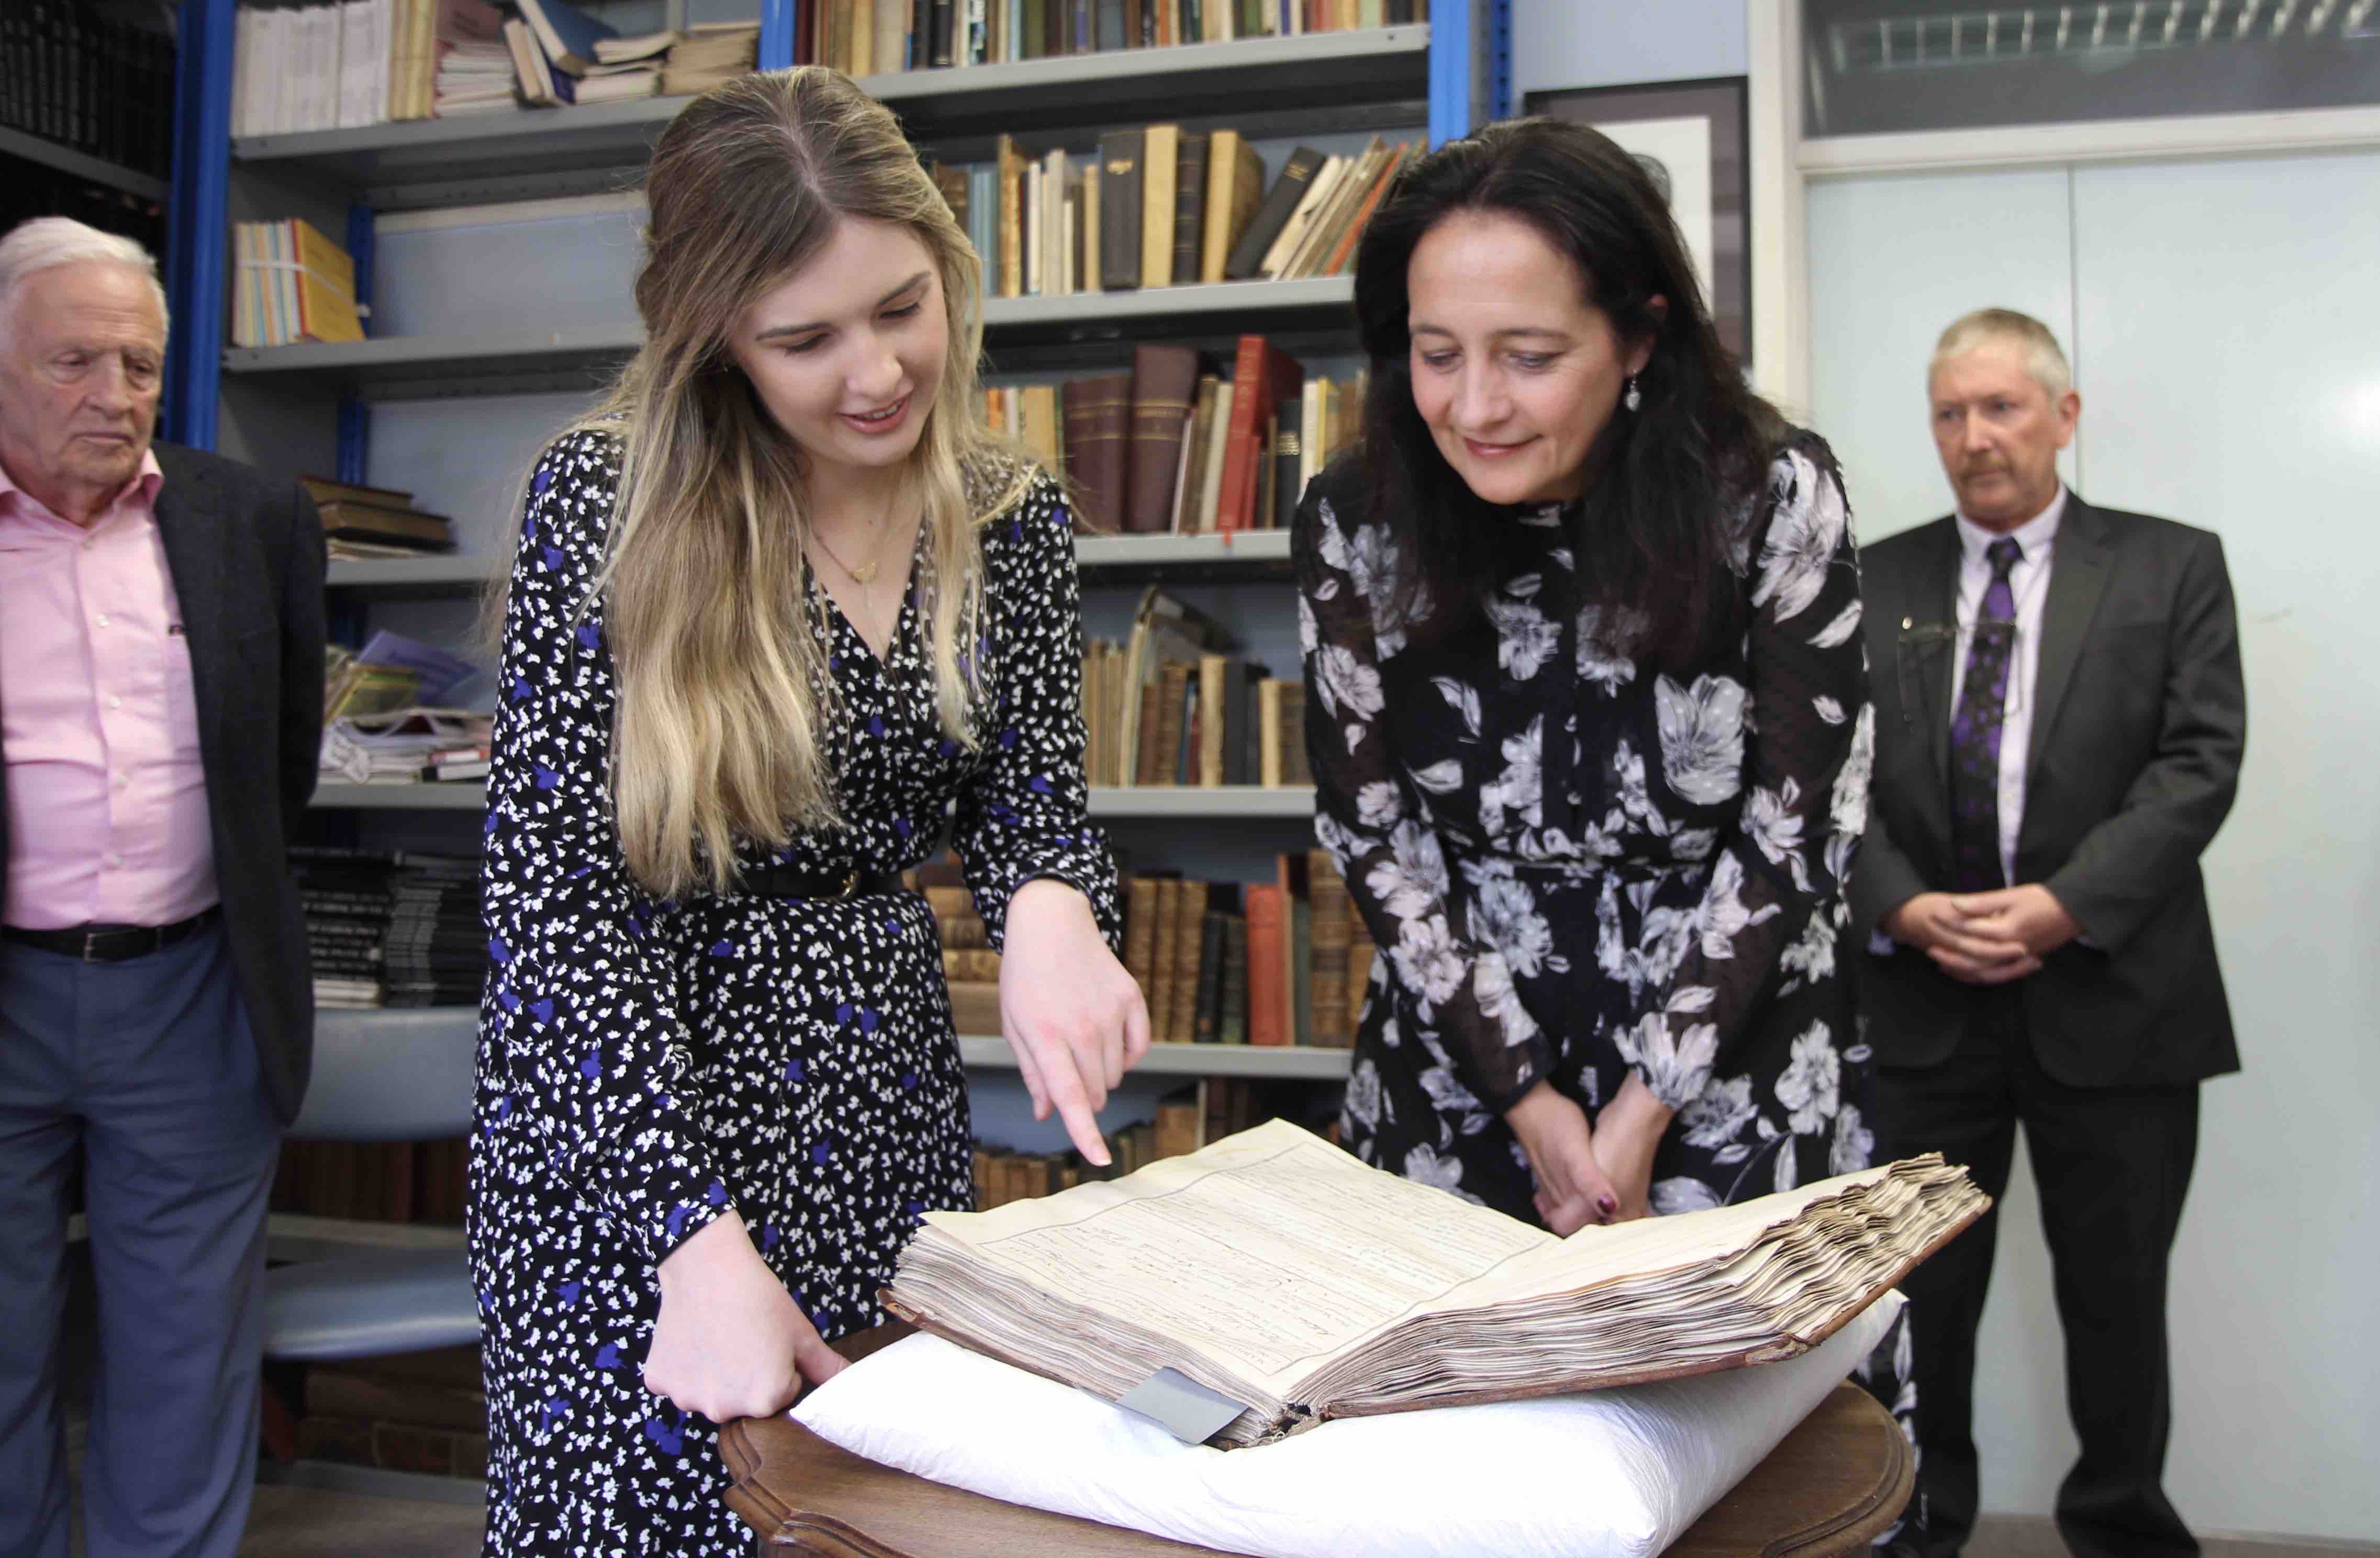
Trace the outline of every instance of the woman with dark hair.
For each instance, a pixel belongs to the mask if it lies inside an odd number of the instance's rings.
[[[1716,1205],[1867,1165],[1872,1137],[1854,1103],[1868,1063],[1834,959],[1844,875],[1864,822],[1872,736],[1848,503],[1830,453],[1755,395],[1716,337],[1676,225],[1640,163],[1592,129],[1542,118],[1496,126],[1423,158],[1402,175],[1361,240],[1354,290],[1371,376],[1361,441],[1306,492],[1294,535],[1319,828],[1378,945],[1344,1107],[1345,1140],[1364,1159],[1554,1229]]]

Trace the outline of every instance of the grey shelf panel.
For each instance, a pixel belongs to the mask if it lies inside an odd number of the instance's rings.
[[[449,781],[437,783],[360,784],[324,782],[318,784],[311,804],[318,810],[476,811],[485,809],[485,786],[476,782]]]
[[[1113,119],[1267,112],[1289,102],[1328,106],[1427,97],[1429,28],[1423,24],[1160,49],[1115,51],[1026,62],[871,76],[860,85],[898,112],[913,137],[931,138],[1000,130],[1025,133]],[[654,139],[687,100],[659,99],[241,139],[232,148],[237,163],[333,184],[382,210],[581,192],[633,183]]]
[[[1280,529],[1224,535],[1086,537],[1076,539],[1078,567],[1093,575],[1192,574],[1225,578],[1283,574],[1290,561],[1290,534]],[[411,595],[474,592],[500,576],[506,560],[485,555],[455,555],[404,559],[334,561],[329,564],[326,582],[330,587],[358,592]]]
[[[231,374],[287,380],[302,376],[340,383],[373,399],[442,398],[591,385],[637,350],[642,339],[638,325],[624,324],[489,332],[465,336],[388,336],[350,343],[229,348],[224,354],[224,368]],[[1334,276],[1283,282],[1240,282],[1051,297],[994,298],[985,304],[986,331],[992,342],[1124,337],[1126,327],[1161,322],[1169,328],[1230,332],[1250,325],[1318,319],[1344,322],[1353,299],[1353,277]]]
[[[163,180],[11,128],[0,127],[0,151],[144,199],[162,203],[168,198],[168,185]]]
[[[1343,1080],[1351,1073],[1352,1051],[1306,1047],[1203,1044],[1156,1044],[1131,1074],[1266,1078],[1279,1080]],[[1014,1056],[1006,1041],[997,1036],[960,1036],[962,1059],[970,1069],[1016,1069]]]
[[[1296,818],[1312,816],[1316,807],[1311,787],[1237,787],[1094,788],[1090,793],[1090,815],[1095,817],[1172,817],[1199,819]],[[402,810],[477,811],[485,806],[485,786],[473,782],[359,784],[326,783],[319,784],[311,804],[322,810]]]

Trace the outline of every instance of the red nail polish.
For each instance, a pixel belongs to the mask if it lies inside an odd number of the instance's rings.
[[[1598,1197],[1597,1205],[1606,1216],[1615,1215],[1619,1205],[1615,1198],[1607,1193]]]

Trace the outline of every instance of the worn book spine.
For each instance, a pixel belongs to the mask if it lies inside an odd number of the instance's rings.
[[[1274,528],[1292,529],[1303,489],[1300,474],[1304,458],[1302,436],[1304,393],[1301,386],[1299,393],[1281,397],[1276,403],[1275,434],[1272,453],[1275,463],[1275,505],[1269,520]]]
[[[1235,662],[1221,654],[1202,656],[1198,669],[1199,738],[1196,768],[1196,782],[1202,787],[1213,788],[1223,784],[1226,686]]]
[[[1244,915],[1230,915],[1225,921],[1226,941],[1224,964],[1219,996],[1218,1043],[1242,1045],[1248,1042],[1247,1022],[1248,1007],[1247,926]]]
[[[1208,373],[1199,378],[1194,412],[1185,440],[1184,480],[1180,502],[1172,520],[1172,529],[1184,533],[1196,531],[1204,501],[1208,446],[1213,435],[1220,379]]]
[[[1314,1043],[1323,1047],[1347,1047],[1353,1039],[1348,1021],[1348,972],[1353,911],[1346,885],[1332,855],[1318,848],[1308,852],[1308,875],[1311,901],[1311,999]]]
[[[1281,751],[1281,783],[1285,786],[1312,786],[1314,780],[1309,762],[1305,728],[1305,688],[1301,682],[1283,682],[1279,695],[1278,738]]]
[[[1124,945],[1126,972],[1135,980],[1147,1002],[1153,988],[1155,946],[1160,881],[1149,876],[1133,876],[1128,883]]]
[[[1136,290],[1142,284],[1143,205],[1145,187],[1145,135],[1141,129],[1123,129],[1102,134],[1099,143],[1100,288],[1106,291]]]
[[[1013,138],[1003,134],[997,141],[998,194],[1000,260],[1000,294],[1004,296],[1024,296],[1024,192],[1026,160]]]
[[[1162,686],[1160,681],[1151,680],[1137,690],[1141,702],[1136,749],[1134,753],[1134,785],[1143,787],[1159,784]]]
[[[1211,136],[1204,132],[1183,132],[1180,136],[1176,169],[1171,281],[1175,284],[1190,284],[1198,282],[1204,248],[1204,217],[1208,190],[1207,167]]]
[[[1172,1042],[1172,1015],[1173,1008],[1173,990],[1179,959],[1178,943],[1183,883],[1177,876],[1159,879],[1152,942],[1153,980],[1144,988],[1154,1042]]]
[[[1172,277],[1173,229],[1181,127],[1170,124],[1147,126],[1143,131],[1140,257],[1141,284],[1145,288],[1170,285]]]
[[[1287,279],[1286,263],[1310,230],[1321,209],[1350,168],[1352,160],[1343,156],[1327,157],[1286,223],[1258,263],[1257,274],[1265,279]]]
[[[1178,920],[1175,946],[1176,967],[1171,991],[1172,1013],[1169,1031],[1173,1043],[1191,1043],[1195,1033],[1203,926],[1208,898],[1208,886],[1205,881],[1186,880],[1182,885],[1177,911]]]
[[[1307,191],[1313,176],[1325,160],[1323,154],[1307,146],[1296,147],[1225,263],[1227,278],[1235,280],[1254,278],[1267,254]]]
[[[1160,698],[1157,731],[1156,774],[1150,782],[1160,785],[1178,784],[1185,737],[1185,694],[1195,668],[1185,661],[1169,661],[1161,668],[1159,680]]]
[[[1262,669],[1236,658],[1232,661],[1223,690],[1222,748],[1221,784],[1246,785],[1254,782],[1255,758],[1250,741],[1250,708],[1254,681]]]
[[[1221,489],[1217,499],[1217,529],[1227,533],[1245,528],[1253,510],[1257,433],[1269,405],[1263,393],[1266,340],[1259,334],[1243,334],[1238,340],[1234,359],[1232,404],[1224,443]]]
[[[1200,485],[1200,507],[1195,516],[1184,516],[1183,529],[1208,534],[1218,528],[1230,426],[1236,397],[1232,383],[1220,382],[1217,389],[1215,410],[1204,452],[1204,471]]]
[[[1062,391],[1066,470],[1085,521],[1096,533],[1111,534],[1119,530],[1127,468],[1131,388],[1130,374],[1118,373],[1066,381]]]
[[[1248,974],[1248,1043],[1256,1046],[1277,1047],[1288,1043],[1282,1021],[1287,1004],[1282,988],[1286,973],[1281,889],[1274,883],[1253,883],[1245,888]]]
[[[1220,911],[1209,909],[1202,915],[1196,993],[1192,1035],[1193,1043],[1210,1044],[1219,1042],[1222,965],[1224,954],[1226,916]]]
[[[1282,783],[1283,766],[1281,754],[1280,696],[1282,684],[1279,680],[1268,678],[1259,683],[1257,689],[1257,740],[1258,767],[1257,783],[1268,787],[1280,787]]]
[[[1184,434],[1192,410],[1198,363],[1196,351],[1185,346],[1142,344],[1135,346],[1133,358],[1131,441],[1127,455],[1127,494],[1123,528],[1135,533],[1154,534],[1171,530]]]

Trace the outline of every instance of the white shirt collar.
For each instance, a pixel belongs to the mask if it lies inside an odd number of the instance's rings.
[[[2013,531],[2004,533],[2018,542],[2026,562],[2037,562],[2046,556],[2059,527],[2069,493],[2061,482],[2046,507]],[[1971,565],[1982,565],[1986,548],[2002,534],[1985,530],[1960,513],[1954,515],[1965,562]]]

